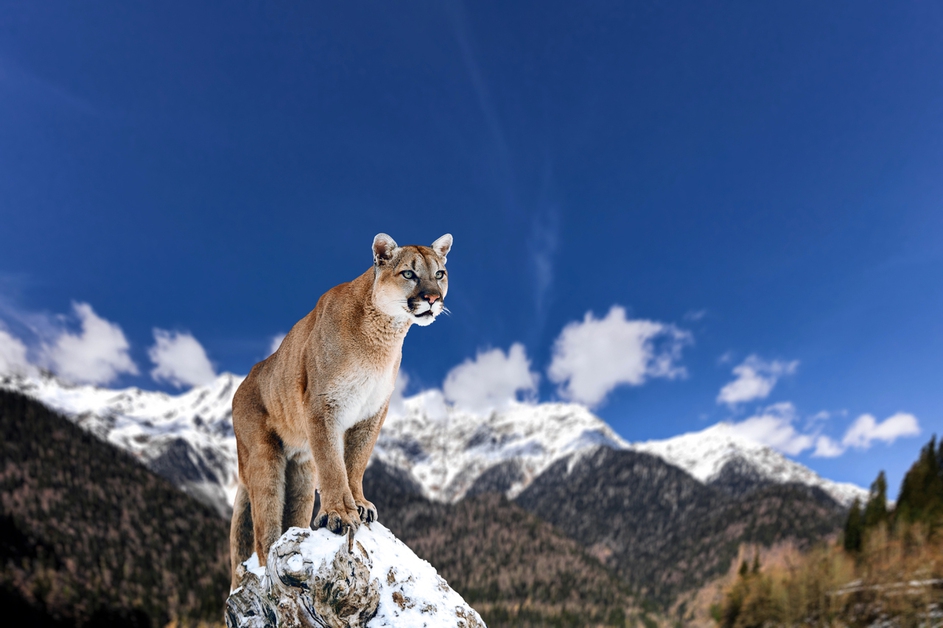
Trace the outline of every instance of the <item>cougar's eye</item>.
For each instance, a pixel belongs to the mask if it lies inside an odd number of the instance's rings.
[[[416,277],[415,273],[411,270],[406,270],[401,273],[404,278],[407,279],[413,279]]]
[[[445,271],[441,270],[439,270],[435,273],[435,277],[437,280],[441,280],[445,275]]]

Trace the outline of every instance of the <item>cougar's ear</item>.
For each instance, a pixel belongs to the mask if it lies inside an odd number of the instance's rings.
[[[431,247],[436,254],[443,258],[444,261],[452,246],[453,238],[451,234],[445,234],[433,242]]]
[[[384,233],[379,233],[374,237],[373,246],[374,264],[378,266],[382,265],[388,262],[392,259],[397,246],[396,242],[388,235]]]

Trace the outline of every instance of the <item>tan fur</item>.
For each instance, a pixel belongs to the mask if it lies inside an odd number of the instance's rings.
[[[255,365],[237,391],[233,401],[233,425],[237,441],[239,481],[231,528],[232,587],[238,586],[240,565],[255,551],[262,566],[272,543],[290,526],[306,527],[311,524],[316,486],[320,490],[321,508],[313,523],[338,533],[376,519],[376,507],[363,496],[362,478],[384,419],[400,364],[403,340],[411,324],[429,325],[444,308],[442,303],[447,291],[446,257],[453,239],[447,233],[430,247],[414,246],[398,247],[391,237],[379,233],[374,240],[374,266],[353,281],[336,286],[321,297],[314,309],[291,329],[275,354]]]

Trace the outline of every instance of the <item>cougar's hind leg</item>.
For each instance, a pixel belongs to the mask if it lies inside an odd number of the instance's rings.
[[[245,486],[240,483],[237,490],[234,504],[230,535],[231,574],[232,574],[231,590],[235,589],[239,584],[243,575],[242,563],[249,558],[254,550],[253,530],[251,515],[251,507],[248,492]]]
[[[309,454],[295,456],[287,461],[285,473],[285,494],[283,518],[283,530],[292,527],[310,527],[313,514],[313,508],[315,500],[315,488],[316,484],[314,463]]]
[[[285,470],[286,462],[281,440],[274,434],[266,434],[253,444],[252,451],[241,465],[241,471],[245,472],[246,477],[243,481],[247,487],[251,504],[251,516],[254,533],[254,547],[261,566],[267,563],[267,554],[271,546],[281,536],[285,493]]]

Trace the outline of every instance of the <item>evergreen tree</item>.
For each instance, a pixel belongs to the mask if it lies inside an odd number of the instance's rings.
[[[935,435],[922,450],[918,459],[904,477],[895,511],[896,518],[904,522],[923,522],[932,526],[943,523],[943,440],[937,449]]]
[[[846,551],[853,552],[859,552],[862,546],[863,526],[863,517],[859,499],[855,498],[848,515],[844,530],[844,547]]]
[[[877,527],[881,522],[886,522],[888,518],[887,499],[887,484],[885,475],[883,469],[870,487],[870,493],[869,498],[864,510],[862,524],[864,529],[867,530]]]

